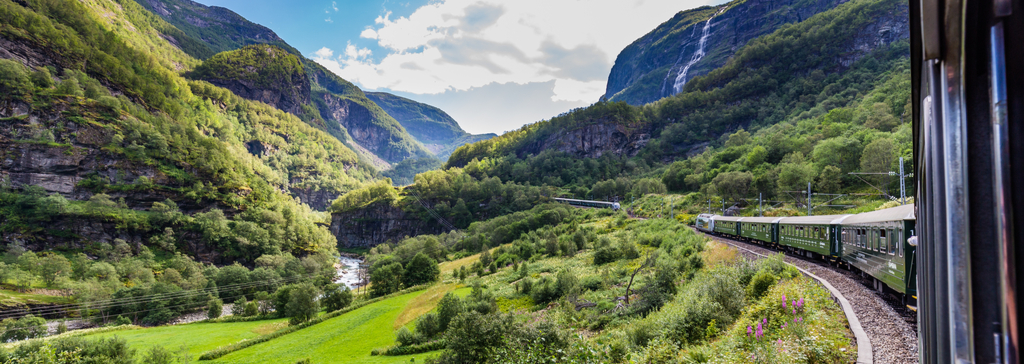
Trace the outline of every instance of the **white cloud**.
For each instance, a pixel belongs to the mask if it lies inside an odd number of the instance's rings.
[[[325,22],[332,23],[333,23],[333,19],[332,21],[331,17],[329,17],[325,19]]]
[[[626,2],[621,0],[519,0],[512,2],[497,0],[442,0],[422,6],[407,17],[392,18],[392,12],[386,12],[375,19],[374,24],[360,33],[360,38],[373,39],[386,51],[382,58],[372,59],[368,49],[347,45],[344,54],[316,53],[316,61],[343,77],[370,89],[386,89],[417,94],[437,94],[449,91],[463,91],[491,84],[525,84],[554,82],[550,99],[554,101],[594,102],[603,94],[608,73],[619,51],[631,42],[653,29],[679,11],[721,0],[675,0]]]
[[[330,49],[326,47],[322,47],[321,49],[317,50],[314,54],[319,58],[330,58],[332,57],[334,52]]]
[[[370,28],[367,28],[360,33],[360,37],[362,38],[373,39],[377,39],[378,37],[377,33],[374,29]]]
[[[332,7],[335,12],[339,11],[338,10],[337,4],[336,1],[332,1]]]

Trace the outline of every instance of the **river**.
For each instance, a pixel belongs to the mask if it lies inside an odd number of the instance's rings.
[[[358,274],[359,264],[363,261],[360,259],[343,256],[339,258],[338,276],[335,280],[335,283],[343,284],[353,290],[357,287],[361,286]]]

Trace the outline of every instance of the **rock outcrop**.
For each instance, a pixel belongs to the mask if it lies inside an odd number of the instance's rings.
[[[368,248],[390,242],[397,242],[408,236],[414,236],[424,234],[437,234],[444,231],[435,224],[427,223],[415,216],[407,213],[399,207],[384,203],[378,203],[373,205],[350,212],[332,214],[332,219],[330,230],[338,239],[338,248]]]
[[[650,132],[645,128],[630,128],[624,125],[610,122],[603,122],[584,126],[570,130],[563,130],[551,135],[536,146],[529,148],[531,153],[547,150],[555,150],[567,153],[582,158],[598,158],[605,154],[609,154],[624,156],[634,156],[645,146],[650,138]]]
[[[673,82],[688,63],[699,46],[703,29],[707,20],[713,18],[710,24],[703,57],[685,70],[687,80],[705,74],[725,64],[735,51],[753,39],[771,33],[784,24],[801,22],[814,15],[835,7],[847,0],[818,0],[808,1],[786,0],[748,0],[715,7],[708,6],[680,12],[672,18],[625,48],[617,57],[608,79],[605,97],[613,101],[625,101],[634,105],[641,105],[675,94]]]
[[[311,104],[310,93],[310,82],[299,58],[283,49],[273,45],[251,45],[238,50],[220,53],[210,58],[192,72],[192,76],[209,82],[217,86],[228,89],[240,97],[265,103],[292,114],[299,115],[303,114],[303,105]]]

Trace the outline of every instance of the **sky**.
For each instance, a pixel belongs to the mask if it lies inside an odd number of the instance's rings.
[[[706,5],[721,4],[723,0],[414,0],[407,1],[379,0],[369,1],[197,0],[204,4],[229,8],[251,21],[267,26],[306,56],[367,91],[387,92],[442,108],[470,133],[501,133],[596,102],[604,93],[608,75],[616,57],[621,50],[680,11]]]

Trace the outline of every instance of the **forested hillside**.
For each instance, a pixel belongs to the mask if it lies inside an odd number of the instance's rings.
[[[777,191],[796,189],[824,173],[837,175],[843,181],[826,189],[837,190],[854,183],[846,172],[889,168],[872,161],[862,165],[862,154],[880,147],[886,154],[885,161],[896,161],[895,156],[910,153],[909,127],[904,121],[909,95],[907,4],[891,0],[862,0],[850,2],[754,40],[738,50],[723,67],[688,82],[683,93],[640,107],[620,102],[602,102],[536,123],[493,139],[456,149],[446,165],[518,182],[560,186],[578,197],[625,197],[637,184],[638,176],[661,179],[671,191],[697,191],[718,195],[717,182],[739,173],[742,186],[737,194],[726,188],[731,197],[760,192],[772,195]],[[668,170],[661,166],[676,160]]]
[[[202,261],[251,263],[264,254],[328,254],[334,250],[334,239],[326,228],[316,224],[324,218],[294,198],[312,191],[335,191],[336,196],[373,177],[373,169],[359,165],[355,153],[333,137],[280,110],[236,96],[229,91],[201,81],[190,81],[176,74],[175,65],[198,63],[163,39],[158,29],[169,26],[134,3],[92,2],[87,6],[74,2],[44,0],[1,4],[3,50],[12,60],[3,60],[3,150],[10,156],[4,166],[4,211],[2,229],[6,241],[16,241],[34,250],[49,249],[89,250],[128,242],[136,254],[146,246],[171,251],[181,250]]]

